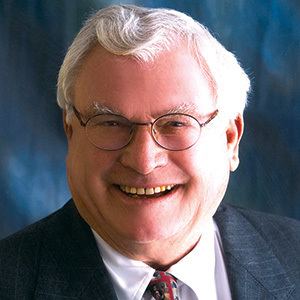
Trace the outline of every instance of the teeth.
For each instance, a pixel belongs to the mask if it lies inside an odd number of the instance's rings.
[[[144,195],[145,193],[145,189],[143,188],[138,188],[137,190],[137,194],[140,195]]]
[[[136,188],[135,187],[131,187],[130,190],[131,195],[132,194],[136,194]]]
[[[154,193],[158,193],[162,191],[161,190],[160,187],[155,187],[154,189]]]
[[[155,193],[155,190],[152,188],[146,188],[146,195],[151,195]]]
[[[123,185],[120,186],[120,189],[124,192],[128,193],[128,194],[147,195],[153,195],[158,193],[163,192],[167,190],[171,190],[175,185],[173,184],[171,185],[167,185],[156,187],[147,188],[137,187],[131,187]]]

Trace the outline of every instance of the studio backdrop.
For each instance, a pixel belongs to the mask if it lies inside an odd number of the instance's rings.
[[[232,176],[224,201],[237,205],[288,216],[300,219],[300,81],[300,0],[192,0],[146,1],[36,0],[0,0],[0,201],[0,237],[3,237],[52,212],[64,204],[70,197],[66,182],[65,167],[66,145],[62,123],[62,114],[56,103],[56,81],[59,68],[67,48],[85,19],[95,10],[114,3],[134,4],[152,7],[165,7],[177,9],[190,15],[208,27],[213,34],[229,50],[234,52],[252,80],[252,91],[247,109],[244,114],[246,126],[240,149],[240,167]]]

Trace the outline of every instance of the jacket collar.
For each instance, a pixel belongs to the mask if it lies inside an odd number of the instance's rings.
[[[67,299],[98,299],[100,300],[113,299],[117,300],[114,290],[105,267],[103,263],[90,228],[81,217],[75,207],[74,203],[70,201],[59,211],[54,216],[50,218],[43,233],[44,237],[43,243],[41,247],[41,252],[39,276],[37,279],[36,296],[38,295],[43,299],[51,296],[55,299],[60,299],[64,297]]]
[[[286,272],[269,245],[266,240],[242,214],[237,210],[229,206],[221,205],[214,217],[219,228],[223,245],[229,280],[233,299],[288,299],[295,287],[290,281]]]

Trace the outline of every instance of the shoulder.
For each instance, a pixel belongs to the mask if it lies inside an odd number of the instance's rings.
[[[20,290],[33,290],[34,281],[39,267],[41,250],[46,241],[55,240],[55,232],[61,231],[65,226],[68,221],[68,216],[70,213],[72,203],[70,202],[63,207],[63,208],[43,219],[8,237],[0,241],[0,298],[5,297],[12,297],[15,292],[15,285],[17,281]]]
[[[221,233],[226,241],[230,241],[230,247],[240,245],[246,241],[249,241],[248,246],[257,249],[258,245],[267,245],[266,249],[270,249],[282,263],[300,271],[300,221],[286,217],[271,214],[233,206],[225,204],[220,206],[215,216],[216,221]]]
[[[101,299],[106,299],[103,295],[110,295],[108,298],[113,294],[113,290],[103,263],[92,232],[88,224],[82,219],[73,202],[69,201],[65,206],[53,214],[46,218],[5,239],[0,242],[0,299],[51,299],[91,299],[93,298],[89,295],[97,295],[93,293],[97,290]],[[93,284],[95,291],[91,291],[88,287]],[[99,287],[99,282],[103,284]]]
[[[239,219],[243,219],[250,223],[260,234],[264,235],[270,238],[275,237],[285,237],[296,238],[297,242],[300,243],[300,221],[295,219],[257,211],[249,209],[231,206],[232,205],[222,205],[220,208],[221,211],[226,211],[227,214],[235,215]]]
[[[52,226],[57,227],[61,227],[65,221],[65,217],[66,219],[68,214],[67,212],[73,204],[69,202],[62,208],[53,213],[37,222],[36,222],[17,232],[5,238],[0,241],[0,253],[11,246],[22,245],[24,246],[24,243],[29,244],[36,245],[41,242],[41,241],[45,235],[45,230]]]
[[[260,293],[268,295],[272,294],[277,299],[287,299],[293,295],[293,299],[300,299],[300,222],[289,218],[226,205],[221,205],[216,213],[214,217],[219,229],[230,279],[235,292],[243,293],[244,290],[251,289],[255,290],[256,294]]]

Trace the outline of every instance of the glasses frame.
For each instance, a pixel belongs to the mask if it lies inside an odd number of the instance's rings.
[[[115,151],[120,150],[124,148],[129,145],[134,135],[135,127],[138,126],[147,126],[151,125],[151,130],[150,128],[151,135],[156,144],[165,149],[169,151],[183,151],[188,149],[195,145],[199,139],[201,132],[201,128],[205,127],[208,124],[218,115],[219,111],[217,108],[206,121],[202,123],[195,117],[189,114],[181,113],[171,113],[160,116],[151,122],[132,122],[125,117],[119,114],[101,113],[96,114],[90,117],[85,121],[83,115],[78,111],[74,105],[71,105],[73,111],[81,126],[85,128],[85,132],[90,143],[94,145],[98,149],[109,151]],[[181,115],[190,117],[195,120],[198,124],[200,128],[200,132],[198,137],[195,142],[191,145],[185,148],[181,149],[170,149],[160,144],[156,139],[154,135],[155,131],[153,127],[156,122],[160,119],[167,116],[171,116],[173,115]],[[128,122],[132,124],[132,129],[127,143],[121,147],[116,149],[112,149],[102,148],[96,145],[88,138],[87,131],[87,125],[89,121],[94,118],[100,115],[109,115],[116,116],[124,118],[128,120]]]

